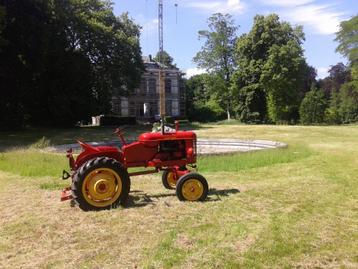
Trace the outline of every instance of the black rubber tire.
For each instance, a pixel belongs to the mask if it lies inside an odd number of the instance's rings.
[[[87,211],[95,211],[112,209],[124,204],[128,197],[130,189],[130,179],[126,169],[123,168],[119,162],[114,159],[106,157],[99,157],[90,160],[85,163],[78,169],[73,178],[71,187],[73,200],[82,210]],[[97,207],[88,203],[84,197],[82,191],[82,185],[87,175],[94,170],[100,168],[108,168],[114,170],[120,177],[122,181],[122,191],[117,200],[112,203],[111,205],[103,207]]]
[[[165,170],[162,175],[162,182],[163,186],[167,189],[175,189],[175,188],[171,186],[168,182],[167,178],[170,172],[173,172],[169,170]]]
[[[203,201],[207,198],[208,192],[208,184],[206,179],[201,175],[197,173],[192,172],[182,176],[183,177],[180,177],[177,183],[176,190],[176,194],[179,200],[182,201],[187,201],[187,200],[184,196],[182,191],[184,183],[188,180],[191,179],[197,179],[203,186],[203,192],[199,199],[195,200],[196,201]]]

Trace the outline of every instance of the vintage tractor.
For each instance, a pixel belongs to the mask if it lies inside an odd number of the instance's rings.
[[[72,178],[71,186],[63,190],[61,196],[62,201],[70,199],[82,209],[86,211],[91,210],[98,210],[114,208],[126,202],[130,189],[130,177],[163,171],[162,182],[166,189],[176,189],[176,194],[179,200],[186,201],[202,201],[206,199],[208,192],[208,185],[206,179],[201,175],[195,172],[196,168],[196,134],[191,131],[179,131],[179,126],[177,121],[175,130],[167,133],[163,127],[161,132],[144,133],[139,136],[137,141],[127,144],[120,129],[115,131],[122,144],[121,148],[109,146],[94,146],[78,141],[83,151],[74,159],[71,148],[67,152],[71,173],[63,171],[62,179]],[[153,168],[141,171],[128,172],[128,168],[135,167]]]

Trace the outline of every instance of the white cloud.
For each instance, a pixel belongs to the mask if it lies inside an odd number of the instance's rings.
[[[289,18],[295,22],[309,27],[313,29],[316,33],[325,35],[330,34],[334,34],[339,30],[339,26],[340,22],[343,18],[342,17],[343,13],[336,12],[332,10],[331,6],[323,5],[315,5],[307,5],[296,7],[288,11],[287,16]]]
[[[308,4],[313,2],[315,0],[293,0],[295,1],[289,0],[263,0],[262,2],[267,5],[271,5],[283,7],[290,7],[302,5]]]
[[[259,0],[266,5],[275,6],[279,8],[278,12],[282,15],[283,18],[295,23],[300,24],[314,33],[325,35],[332,34],[336,33],[339,29],[339,25],[343,18],[344,13],[335,11],[336,5],[328,4],[316,4],[317,0],[297,0],[293,1],[283,0]]]
[[[143,26],[142,31],[151,32],[158,29],[158,19],[151,19],[151,20],[144,22]]]
[[[327,67],[318,67],[317,70],[317,77],[320,79],[322,79],[328,76],[328,72],[329,68]]]
[[[214,13],[219,13],[217,12],[224,13],[237,14],[241,14],[245,9],[245,4],[243,3],[239,0],[213,1],[201,0],[185,0],[183,4],[185,7],[194,8],[199,10],[203,12]]]
[[[206,73],[205,69],[203,69],[195,67],[196,68],[189,68],[184,72],[186,73],[185,77],[188,78],[192,77],[193,76],[201,74]]]

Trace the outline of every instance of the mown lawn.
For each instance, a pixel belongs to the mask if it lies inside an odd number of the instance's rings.
[[[20,148],[0,153],[0,268],[214,268],[358,268],[358,126],[335,126],[329,127],[218,125],[201,125],[197,132],[199,138],[222,138],[267,139],[288,143],[288,148],[249,153],[199,158],[199,170],[209,181],[210,190],[208,201],[201,203],[187,203],[179,202],[173,192],[162,188],[159,175],[142,176],[132,179],[132,190],[127,207],[103,212],[84,212],[59,201],[59,190],[68,183],[60,180],[59,175],[67,163],[63,155],[46,153],[29,146],[44,136],[53,143],[73,142],[74,137],[85,135],[82,129],[72,130],[60,140],[62,130],[40,132],[36,131],[21,146],[21,138],[16,145]],[[89,130],[89,141],[97,134],[103,139],[112,130]],[[2,132],[0,140],[13,147],[15,140]]]

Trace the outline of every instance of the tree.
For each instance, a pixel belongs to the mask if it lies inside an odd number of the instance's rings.
[[[288,122],[292,120],[297,121],[299,117],[298,113],[300,101],[299,91],[303,88],[304,75],[303,71],[306,66],[305,60],[303,56],[303,51],[300,44],[290,39],[285,45],[279,46],[275,44],[269,49],[269,57],[264,65],[260,79],[260,81],[265,89],[268,111],[268,115],[271,121],[276,122]]]
[[[340,118],[342,123],[351,123],[358,122],[358,82],[356,79],[355,81],[349,82],[344,84],[341,89],[339,95],[340,99],[339,112]]]
[[[336,51],[348,58],[351,63],[357,63],[358,59],[358,15],[354,16],[349,20],[340,23],[340,29],[338,33],[337,32],[335,41],[339,42],[339,46],[337,47]]]
[[[330,112],[338,112],[339,117],[339,121],[343,123],[350,123],[358,121],[358,16],[354,16],[348,21],[341,22],[340,26],[340,30],[337,34],[336,39],[339,43],[339,45],[336,50],[341,53],[348,58],[349,62],[350,73],[350,77],[346,78],[343,84],[340,85],[340,87],[337,100],[332,100],[330,107],[327,114],[329,115],[333,114]]]
[[[236,44],[235,53],[235,59],[237,63],[237,67],[232,79],[232,87],[233,95],[236,100],[236,111],[240,120],[244,122],[260,122],[269,120],[274,121],[287,121],[293,119],[297,119],[299,103],[305,92],[310,86],[306,85],[308,82],[307,76],[312,77],[312,70],[306,63],[303,57],[303,51],[301,47],[304,36],[301,26],[293,27],[288,22],[281,22],[276,14],[266,16],[256,15],[250,32],[239,37]]]
[[[325,110],[327,106],[327,104],[324,93],[322,90],[318,90],[317,88],[312,88],[312,90],[308,92],[302,101],[300,107],[300,119],[301,123],[306,124],[313,124],[322,123],[324,120]]]
[[[163,63],[164,65],[170,68],[177,68],[173,61],[174,61],[172,57],[165,51],[163,51],[162,58],[162,60],[160,60],[160,52],[157,52],[156,56],[154,58],[155,61]]]
[[[196,55],[193,60],[197,63],[199,67],[206,69],[208,73],[215,75],[217,79],[221,80],[220,84],[225,86],[218,88],[216,94],[223,105],[227,113],[228,121],[230,118],[230,111],[232,111],[230,85],[231,77],[234,71],[235,65],[233,55],[237,28],[235,25],[231,15],[226,14],[216,13],[211,16],[208,20],[208,25],[210,30],[203,30],[199,31],[199,39],[205,39],[205,42],[201,50]]]
[[[118,17],[114,16],[111,4],[107,1],[97,0],[66,0],[60,1],[20,0],[18,1],[5,1],[5,22],[1,34],[1,39],[6,40],[0,51],[0,80],[3,98],[0,99],[0,122],[2,126],[9,127],[13,125],[33,124],[40,125],[69,125],[98,113],[106,113],[110,108],[110,97],[115,90],[123,94],[130,92],[138,83],[143,67],[139,42],[139,27],[130,20],[126,13]]]
[[[325,78],[319,81],[318,85],[324,92],[328,99],[334,92],[338,92],[343,84],[349,81],[350,81],[350,71],[348,67],[342,63],[341,62],[331,66],[330,65],[330,69],[328,71],[329,75]]]
[[[329,101],[329,105],[325,112],[325,114],[324,121],[329,124],[340,124],[341,122],[341,118],[339,112],[340,103],[339,94],[338,92],[333,92],[331,96]]]
[[[186,81],[186,85],[187,115],[189,119],[204,122],[212,121],[221,120],[225,118],[225,112],[220,105],[216,92],[219,87],[223,87],[223,85],[218,85],[221,81],[211,75],[207,74],[200,74],[192,77]]]

